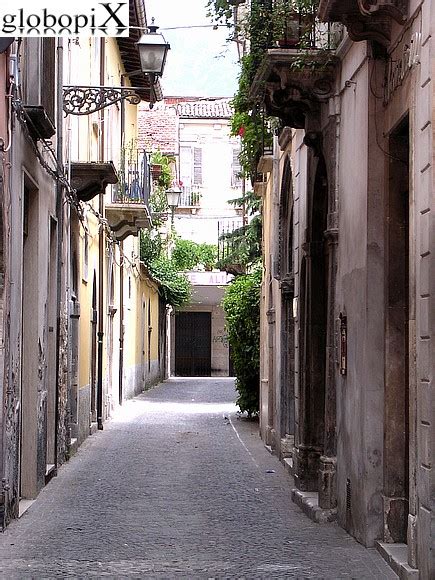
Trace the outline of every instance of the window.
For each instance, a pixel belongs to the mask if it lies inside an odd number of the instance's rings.
[[[193,185],[202,186],[203,182],[202,167],[202,149],[198,147],[182,146],[180,148],[180,178],[184,185],[189,186]]]
[[[202,149],[194,146],[193,151],[193,184],[201,186],[202,184]]]
[[[233,148],[232,153],[232,163],[231,186],[234,188],[240,188],[242,185],[242,178],[241,174],[242,170],[239,159],[240,149],[238,148]]]

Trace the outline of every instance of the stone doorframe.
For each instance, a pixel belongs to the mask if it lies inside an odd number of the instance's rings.
[[[277,419],[277,426],[279,430],[278,436],[280,440],[280,452],[281,458],[289,457],[293,451],[295,428],[295,343],[295,333],[293,315],[294,281],[293,262],[293,195],[292,172],[289,156],[285,157],[281,183],[279,211],[278,275],[281,294],[281,327],[280,331],[281,341],[280,395],[279,407],[280,415]]]
[[[335,511],[337,503],[336,492],[336,379],[335,333],[336,319],[335,313],[337,266],[338,223],[335,181],[335,147],[332,140],[335,136],[335,121],[322,133],[306,133],[305,144],[309,147],[307,164],[308,194],[307,234],[302,249],[301,273],[299,287],[300,306],[299,321],[299,381],[297,393],[299,399],[294,459],[295,484],[302,491],[317,491],[319,495],[319,508]],[[316,360],[316,353],[323,351],[323,359]],[[323,155],[328,150],[328,158]],[[323,143],[329,139],[332,143]]]

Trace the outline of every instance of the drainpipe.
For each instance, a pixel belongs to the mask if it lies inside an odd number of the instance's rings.
[[[119,347],[119,385],[118,389],[119,401],[119,405],[123,405],[123,362],[124,358],[123,356],[124,334],[124,314],[123,310],[124,306],[124,291],[123,282],[124,272],[123,249],[123,241],[120,241],[120,284],[119,288],[120,294],[120,302]],[[120,128],[121,132],[121,152],[125,151],[125,102],[123,99],[121,102],[121,120],[120,118],[121,126]],[[126,75],[121,74],[121,86],[124,86],[124,79]],[[125,153],[122,161],[125,166]]]
[[[123,277],[124,273],[123,250],[123,243],[121,240],[120,245],[120,252],[121,256],[120,261],[120,316],[119,339],[119,404],[122,405],[123,403],[123,356],[124,334],[124,327],[123,304],[124,300]]]
[[[97,350],[97,423],[99,431],[103,429],[103,348],[104,326],[104,255],[105,233],[100,223],[99,240],[99,285],[98,308]],[[105,81],[105,39],[101,37],[100,44],[100,85],[103,86]],[[105,112],[104,109],[100,113],[100,132],[99,155],[100,161],[104,161],[104,130],[105,132],[104,121]],[[99,214],[104,217],[104,192],[100,190],[99,197]]]
[[[56,340],[57,344],[56,355],[56,381],[55,392],[56,396],[55,411],[55,431],[54,438],[55,460],[55,469],[57,470],[58,462],[58,436],[60,428],[59,421],[60,417],[59,408],[59,401],[61,385],[60,378],[60,354],[62,346],[61,341],[61,320],[62,312],[61,307],[63,303],[62,296],[62,284],[63,258],[62,254],[63,246],[64,210],[64,189],[61,183],[57,180],[56,187],[56,208],[57,230],[57,278],[56,282],[57,290],[56,321]],[[56,117],[57,143],[57,152],[58,166],[63,167],[63,39],[59,36],[57,44],[57,113]]]

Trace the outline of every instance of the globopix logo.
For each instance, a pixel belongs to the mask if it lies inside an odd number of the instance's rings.
[[[10,0],[0,2],[0,36],[18,37],[93,36],[101,36],[114,37],[129,36],[129,4],[128,0],[117,2],[89,0],[73,0],[70,10],[65,10],[66,3],[55,0],[32,0],[29,7],[20,7],[10,1]]]

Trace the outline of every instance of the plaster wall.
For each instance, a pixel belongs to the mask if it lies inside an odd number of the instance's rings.
[[[35,497],[44,484],[46,460],[45,449],[46,444],[47,364],[53,365],[53,361],[48,359],[48,342],[49,332],[47,315],[48,309],[48,277],[50,254],[50,218],[55,218],[55,190],[53,181],[44,170],[34,156],[33,151],[23,134],[20,125],[16,123],[13,132],[13,147],[11,154],[9,233],[10,255],[9,269],[10,277],[10,350],[8,363],[12,372],[10,387],[12,391],[10,405],[21,403],[21,414],[13,410],[10,422],[6,429],[6,456],[5,476],[10,486],[8,501],[11,505],[11,515],[16,516],[19,473],[21,477],[22,497]],[[28,241],[25,264],[23,253],[23,202],[25,181],[31,192],[32,201],[29,210]],[[22,423],[22,464],[19,472],[19,443],[20,423]],[[26,288],[23,287],[23,267],[26,267]],[[22,330],[24,323],[26,331],[23,339]]]
[[[337,483],[338,517],[340,524],[366,545],[371,545],[382,536],[383,518],[383,490],[384,352],[384,295],[384,252],[385,156],[379,145],[382,139],[379,129],[382,118],[382,108],[372,86],[379,87],[381,68],[377,62],[362,58],[361,46],[352,46],[345,59],[356,67],[352,76],[352,84],[343,91],[341,99],[339,168],[339,229],[337,303],[338,311],[347,317],[347,372],[337,380]]]

